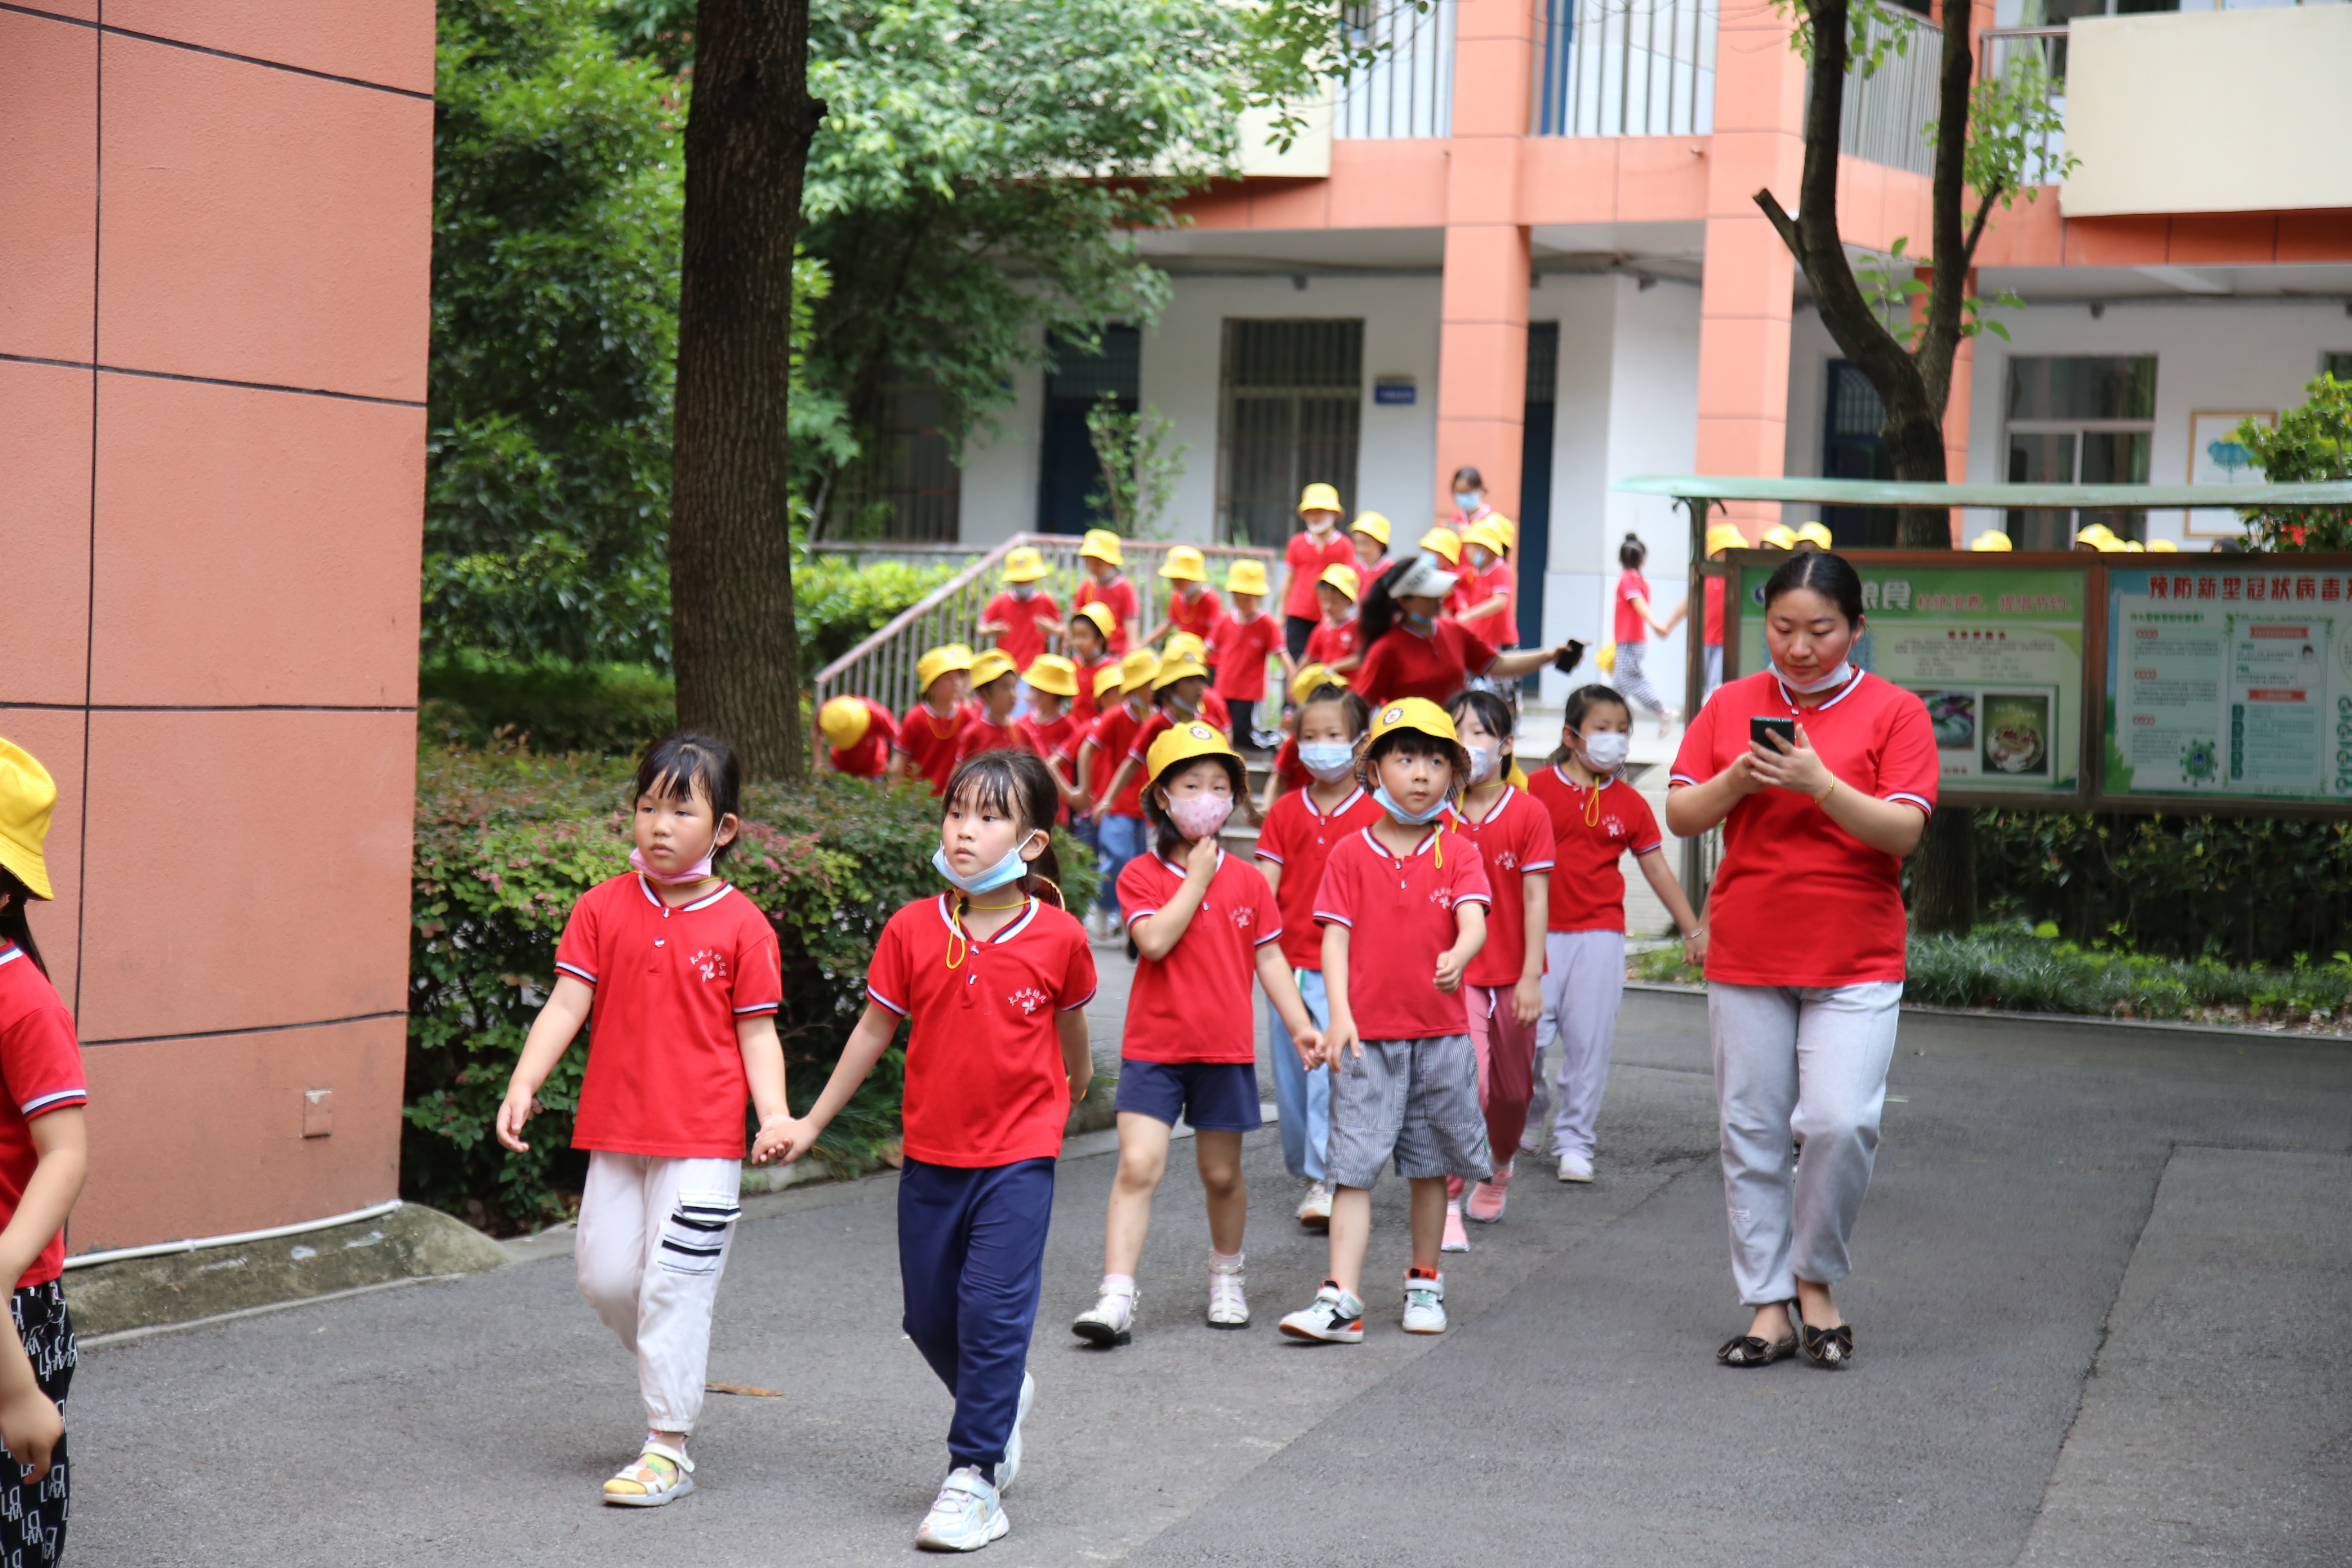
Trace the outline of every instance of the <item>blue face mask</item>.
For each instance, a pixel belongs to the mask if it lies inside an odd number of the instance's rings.
[[[978,895],[1003,887],[1018,879],[1027,872],[1029,864],[1021,854],[1022,844],[1016,844],[999,863],[968,879],[956,872],[948,858],[943,847],[934,850],[932,864],[940,876],[952,885],[969,895]]]
[[[1381,784],[1374,786],[1374,800],[1395,819],[1412,826],[1423,826],[1433,821],[1446,810],[1448,803],[1443,795],[1425,811],[1416,815],[1407,810]]]
[[[1354,747],[1345,742],[1311,742],[1300,744],[1297,749],[1300,763],[1316,778],[1326,783],[1336,782],[1352,770],[1354,760]]]
[[[1403,618],[1408,626],[1417,633],[1427,635],[1433,629],[1434,616],[1407,612]]]

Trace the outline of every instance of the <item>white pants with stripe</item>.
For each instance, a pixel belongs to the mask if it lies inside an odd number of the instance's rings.
[[[1770,987],[1709,983],[1707,999],[1719,1101],[1720,1141],[1735,1279],[1743,1303],[1757,1307],[1793,1298],[1798,1279],[1833,1286],[1850,1273],[1848,1244],[1871,1178],[1903,989],[1901,982],[1875,982],[1829,987]]]
[[[1605,1088],[1623,984],[1625,936],[1621,931],[1586,931],[1546,933],[1546,972],[1541,981],[1542,1012],[1538,1024],[1538,1082],[1540,1086],[1546,1051],[1557,1053],[1558,1112],[1552,1125],[1552,1154],[1555,1159],[1572,1154],[1590,1160],[1594,1150],[1594,1131]]]
[[[577,1224],[575,1255],[579,1289],[601,1319],[637,1358],[641,1391],[650,1431],[690,1432],[702,1405],[713,1307],[740,1212],[740,1160],[655,1157],[596,1151],[592,1152]]]

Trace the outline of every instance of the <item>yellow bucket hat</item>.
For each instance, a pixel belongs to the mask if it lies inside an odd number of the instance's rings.
[[[1158,574],[1162,578],[1177,581],[1204,583],[1206,579],[1204,562],[1200,551],[1192,547],[1179,545],[1169,550]]]
[[[847,750],[861,742],[870,727],[871,714],[864,703],[855,697],[837,697],[827,701],[819,710],[818,726],[829,745],[835,750]]]
[[[2102,551],[2116,548],[2119,542],[2106,525],[2095,521],[2080,528],[2073,537],[2074,544],[2090,544]]]
[[[1097,600],[1082,607],[1076,613],[1076,616],[1085,618],[1097,629],[1107,645],[1114,637],[1117,626],[1116,617],[1110,607]]]
[[[1315,689],[1327,684],[1346,688],[1349,683],[1344,676],[1333,672],[1321,663],[1311,663],[1300,667],[1295,674],[1288,689],[1289,699],[1294,705],[1303,703]]]
[[[1129,693],[1149,688],[1160,667],[1160,658],[1149,648],[1138,648],[1129,651],[1122,659],[1119,666],[1122,691]]]
[[[1390,521],[1383,514],[1369,510],[1360,515],[1350,528],[1350,532],[1361,532],[1373,539],[1385,549],[1391,544],[1391,528]]]
[[[1234,562],[1230,569],[1226,586],[1229,593],[1265,597],[1270,590],[1264,563],[1253,558],[1244,558]]]
[[[1087,531],[1078,552],[1080,557],[1098,560],[1116,566],[1123,566],[1120,538],[1109,530],[1095,529]]]
[[[1003,574],[1003,580],[1008,584],[1019,584],[1036,581],[1047,575],[1048,570],[1039,552],[1035,548],[1024,546],[1008,552]]]
[[[1834,542],[1830,530],[1817,520],[1801,524],[1795,531],[1796,539],[1800,542],[1811,543],[1825,551],[1834,549]]]
[[[1162,660],[1150,681],[1151,690],[1156,693],[1188,677],[1206,678],[1209,672],[1198,660],[1188,656],[1169,657]]]
[[[1188,659],[1204,662],[1206,648],[1203,639],[1195,634],[1177,631],[1167,637],[1160,656],[1163,662]]]
[[[1460,537],[1449,529],[1439,527],[1432,530],[1423,535],[1419,542],[1418,547],[1421,551],[1435,552],[1450,564],[1458,564],[1462,542]]]
[[[949,644],[932,648],[919,658],[917,664],[919,691],[927,694],[933,683],[942,676],[952,672],[971,670],[975,657],[969,647],[961,644]]]
[[[1107,663],[1097,670],[1094,677],[1093,694],[1098,703],[1105,699],[1117,695],[1121,691],[1124,674],[1121,665],[1118,663]]]
[[[2013,550],[2012,541],[2003,531],[1987,530],[1970,542],[1969,550],[1977,552],[2010,552]]]
[[[1010,656],[998,649],[990,649],[974,657],[970,666],[971,685],[976,689],[1015,671],[1017,667]]]
[[[2147,550],[2152,552],[2178,552],[2179,547],[2173,541],[2163,539],[2157,539],[2147,542]]]
[[[1339,497],[1335,488],[1330,483],[1309,483],[1304,488],[1297,510],[1301,513],[1310,510],[1327,510],[1337,514],[1342,511]]]
[[[1414,731],[1445,742],[1454,750],[1456,766],[1466,773],[1470,763],[1467,750],[1462,746],[1454,721],[1440,706],[1425,699],[1407,697],[1376,709],[1360,756],[1368,756],[1371,748],[1385,735],[1399,731]]]
[[[1507,548],[1515,547],[1517,536],[1517,525],[1514,520],[1495,512],[1482,521],[1494,526],[1497,531]]]
[[[1706,551],[1710,555],[1718,551],[1744,548],[1748,545],[1745,536],[1737,525],[1729,522],[1719,522],[1709,525],[1705,537]]]
[[[54,779],[36,758],[13,743],[0,739],[0,867],[14,875],[35,897],[48,900],[54,895],[46,868],[44,847],[58,793]]]
[[[1360,590],[1360,578],[1356,570],[1350,566],[1336,563],[1327,567],[1318,579],[1318,583],[1328,584],[1343,594],[1352,602],[1358,600]]]
[[[1499,557],[1509,549],[1509,541],[1496,519],[1489,518],[1472,526],[1463,536],[1465,543],[1475,543]]]
[[[1784,523],[1775,522],[1764,530],[1758,542],[1759,547],[1786,550],[1793,548],[1797,541],[1797,532]]]
[[[1192,721],[1171,726],[1153,742],[1146,755],[1147,776],[1155,782],[1170,770],[1203,757],[1227,758],[1229,771],[1240,773],[1240,760],[1224,735],[1213,727],[1203,722]]]
[[[1021,678],[1033,689],[1066,698],[1074,698],[1077,692],[1076,668],[1071,660],[1057,655],[1042,655],[1035,658]]]

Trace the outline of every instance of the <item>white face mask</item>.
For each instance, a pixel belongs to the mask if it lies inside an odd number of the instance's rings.
[[[1349,743],[1342,742],[1311,742],[1300,744],[1297,749],[1300,762],[1312,776],[1324,783],[1335,782],[1353,771],[1354,749]]]
[[[1033,599],[1036,595],[1037,590],[1034,584],[1023,584],[1014,585],[1012,591],[1013,595],[1017,600],[1025,601]]]
[[[1597,772],[1614,772],[1625,763],[1630,748],[1630,733],[1622,731],[1599,731],[1580,738],[1580,749],[1589,764]]]
[[[1481,743],[1472,742],[1467,744],[1471,761],[1470,777],[1472,784],[1483,784],[1491,779],[1497,769],[1501,753],[1499,745],[1493,742]]]
[[[1841,687],[1853,679],[1854,671],[1850,660],[1843,660],[1835,668],[1809,682],[1801,682],[1780,668],[1776,664],[1769,666],[1776,678],[1791,691],[1810,695]]]

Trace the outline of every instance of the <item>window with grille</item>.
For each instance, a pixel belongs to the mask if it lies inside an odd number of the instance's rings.
[[[1840,479],[1890,480],[1895,477],[1892,455],[1884,435],[1886,418],[1882,401],[1871,381],[1848,360],[1829,361],[1822,465],[1822,477]],[[1892,547],[1897,541],[1897,514],[1888,508],[1824,506],[1821,521],[1830,529],[1834,544],[1842,548]]]
[[[1344,510],[1357,510],[1356,483],[1362,402],[1362,321],[1359,320],[1228,320],[1223,323],[1218,498],[1219,532],[1231,542],[1281,547],[1294,530],[1297,499],[1305,484],[1328,481],[1338,489]]]
[[[2137,484],[2148,481],[2158,363],[2154,356],[2053,356],[2011,358],[2006,387],[2007,444],[2005,477],[2008,481],[2066,484]],[[2017,549],[2070,550],[2074,531],[2096,521],[2124,539],[2145,538],[2146,511],[2019,510],[2009,512],[2009,532]]]
[[[926,378],[905,378],[886,384],[880,398],[877,427],[866,437],[866,449],[840,473],[836,497],[827,504],[829,536],[952,543],[960,538],[961,473],[956,448],[950,443],[947,396]]]

